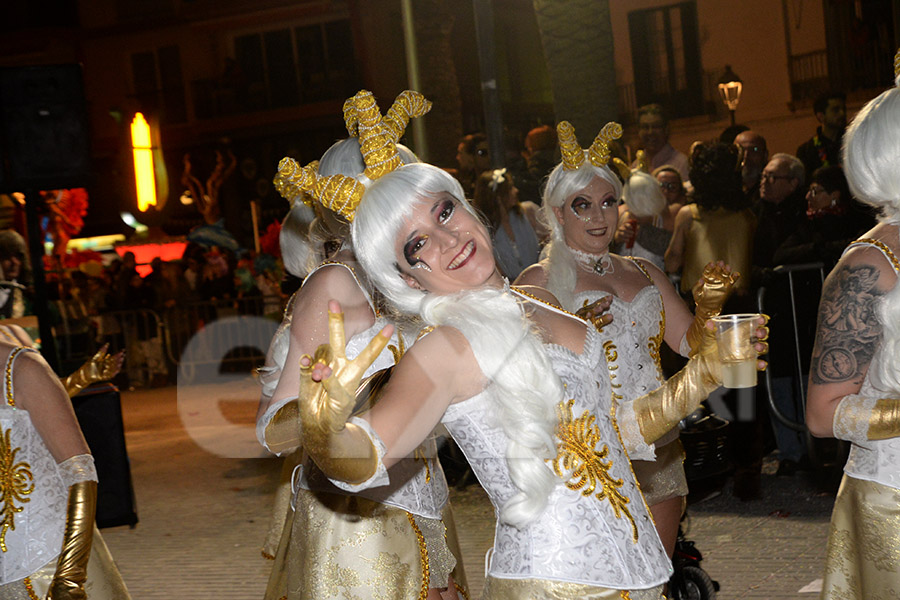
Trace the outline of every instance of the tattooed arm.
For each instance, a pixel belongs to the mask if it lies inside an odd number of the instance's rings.
[[[876,316],[876,305],[883,295],[894,286],[896,279],[893,271],[884,256],[874,248],[858,247],[846,253],[825,281],[819,308],[815,342],[811,363],[806,415],[807,425],[812,434],[819,437],[834,437],[833,424],[836,407],[845,396],[859,392],[875,352],[882,340],[882,328]]]

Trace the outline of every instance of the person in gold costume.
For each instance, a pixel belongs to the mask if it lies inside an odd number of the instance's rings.
[[[697,287],[700,304],[696,320],[662,271],[647,259],[621,256],[609,252],[619,217],[618,198],[623,192],[619,177],[608,167],[599,167],[586,160],[579,166],[572,165],[567,158],[577,146],[572,126],[563,121],[557,126],[563,161],[550,174],[544,193],[544,219],[551,224],[552,235],[547,258],[524,272],[515,283],[544,287],[554,294],[564,308],[573,312],[586,310],[599,303],[608,306],[612,321],[597,323],[602,339],[617,351],[609,361],[610,376],[618,384],[615,396],[618,401],[630,401],[659,387],[664,381],[659,353],[662,342],[686,357],[698,347],[705,321],[719,313],[733,286],[736,275],[723,265],[709,265]],[[684,455],[676,426],[643,453],[631,453],[632,465],[664,546],[671,557],[688,489],[683,467]],[[655,179],[647,173],[632,174],[623,163],[622,169],[627,178],[625,195],[631,209],[656,202],[663,209],[665,200]]]
[[[857,114],[844,137],[843,160],[849,186],[856,198],[880,210],[880,223],[849,246],[825,282],[818,313],[816,339],[811,362],[806,420],[811,434],[836,438],[853,442],[832,515],[827,550],[822,598],[869,599],[895,597],[900,586],[900,466],[897,460],[900,444],[900,287],[900,168],[900,90],[895,87],[874,98]],[[900,51],[895,58],[895,79],[900,84]]]
[[[351,356],[362,349],[368,339],[388,323],[346,237],[353,210],[326,193],[312,198],[296,186],[276,177],[276,187],[293,205],[280,240],[288,269],[305,275],[304,284],[289,302],[283,322],[270,346],[266,365],[260,372],[263,389],[257,429],[260,442],[275,454],[290,454],[286,460],[282,488],[275,503],[275,532],[266,543],[274,561],[265,599],[318,600],[333,598],[367,600],[419,598],[433,600],[466,598],[466,583],[455,542],[455,531],[447,503],[448,488],[431,439],[427,450],[415,453],[391,471],[391,485],[353,495],[335,486],[307,458],[307,442],[300,434],[296,407],[300,357],[328,339],[327,305],[330,298],[344,303]],[[370,92],[361,92],[345,103],[344,114],[351,137],[332,145],[315,168],[323,180],[342,175],[359,175],[365,170],[358,137],[375,125],[390,124],[394,144],[400,138],[410,117],[422,116],[431,106],[419,93],[406,91],[382,119]],[[414,340],[416,330],[406,325],[391,338],[391,349],[383,351],[367,374],[390,367]],[[337,251],[326,257],[323,251],[310,250],[310,237],[336,241]],[[307,235],[299,225],[312,207],[318,215]],[[413,163],[417,157],[404,147],[402,160]]]
[[[75,416],[69,397],[93,381],[99,381],[115,374],[121,365],[121,356],[108,356],[102,351],[66,380],[60,381],[39,354],[30,347],[30,340],[23,330],[4,328],[0,331],[0,361],[4,363],[3,398],[0,408],[0,482],[3,503],[0,507],[0,597],[10,600],[81,600],[87,597],[97,600],[129,600],[130,596],[94,523],[97,494],[97,478],[94,463]]]

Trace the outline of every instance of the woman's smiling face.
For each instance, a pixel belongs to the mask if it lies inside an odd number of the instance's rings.
[[[441,193],[433,199],[423,199],[414,205],[410,216],[398,233],[396,255],[402,276],[408,285],[437,294],[447,294],[482,286],[495,276],[499,279],[494,260],[492,246],[486,228],[449,193]]]
[[[599,254],[607,251],[617,225],[618,217],[618,203],[613,185],[596,175],[587,186],[566,198],[561,206],[553,208],[554,214],[562,227],[566,244],[573,249],[593,254]]]

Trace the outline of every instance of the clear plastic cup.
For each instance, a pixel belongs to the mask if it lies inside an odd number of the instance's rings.
[[[719,356],[722,366],[723,387],[735,389],[756,387],[757,383],[757,353],[751,341],[758,326],[758,321],[761,314],[743,314],[721,315],[712,319],[716,326],[716,334]]]

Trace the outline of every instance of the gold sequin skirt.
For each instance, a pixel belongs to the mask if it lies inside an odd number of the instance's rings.
[[[857,599],[896,598],[900,587],[900,490],[877,483],[854,478],[844,474],[833,509],[827,549],[822,598],[849,600]]]
[[[131,600],[125,584],[99,531],[95,526],[90,558],[88,564],[85,591],[89,600]],[[0,600],[41,600],[45,598],[56,569],[57,560],[53,559],[27,578],[0,586]]]
[[[632,461],[632,467],[639,484],[647,505],[651,507],[671,498],[687,496],[688,488],[683,465],[685,456],[681,441],[677,438],[671,442],[661,447],[656,448],[656,461],[646,461],[636,460]]]
[[[450,551],[442,522],[414,516],[406,511],[357,496],[316,492],[300,489],[295,496],[295,509],[287,516],[266,593],[265,600],[323,600],[331,598],[362,600],[408,600],[426,597],[429,587],[447,587],[449,575],[456,565],[456,559]]]
[[[486,576],[482,600],[664,600],[662,585],[646,590],[625,591],[567,582],[537,579],[509,579]]]

